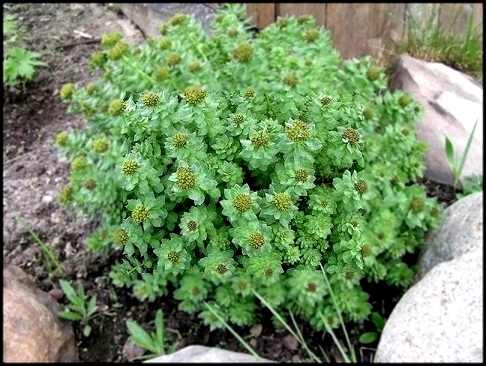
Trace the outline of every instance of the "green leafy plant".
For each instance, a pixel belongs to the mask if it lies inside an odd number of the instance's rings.
[[[98,309],[96,296],[91,297],[88,301],[82,285],[79,286],[77,291],[73,288],[69,282],[64,280],[59,281],[62,290],[70,302],[65,309],[65,310],[58,312],[58,316],[65,319],[73,321],[79,321],[84,328],[83,331],[83,335],[87,337],[91,334],[92,327],[88,324],[93,317]]]
[[[454,148],[454,146],[450,139],[446,135],[445,140],[445,149],[447,158],[451,168],[454,180],[453,183],[454,194],[458,186],[467,157],[469,153],[474,136],[475,131],[478,123],[477,119],[467,141],[465,150],[459,162]]]
[[[165,329],[162,310],[158,310],[156,314],[155,323],[155,331],[150,334],[148,333],[134,321],[131,319],[125,321],[130,333],[130,338],[133,342],[151,353],[138,358],[141,359],[146,359],[160,356],[161,355],[169,354],[175,352],[178,342],[176,342],[169,346],[166,341],[166,337],[165,332],[168,331],[178,333],[178,332],[171,329]]]
[[[483,176],[481,175],[473,175],[471,176],[465,177],[462,186],[462,193],[457,193],[455,198],[459,199],[476,192],[482,192],[483,190]]]
[[[47,63],[40,60],[41,54],[37,52],[28,51],[25,47],[24,36],[22,32],[18,27],[14,17],[8,14],[4,14],[3,19],[4,40],[3,43],[4,50],[3,65],[3,82],[4,86],[14,87],[24,82],[33,80],[35,76],[35,68],[41,66],[47,66]]]
[[[169,292],[170,283],[181,310],[197,315],[212,331],[227,324],[252,325],[259,321],[262,302],[250,289],[264,296],[276,311],[293,314],[320,330],[335,329],[344,321],[364,322],[370,316],[372,307],[362,283],[385,281],[388,285],[405,288],[411,284],[416,268],[403,261],[404,255],[418,253],[426,231],[440,223],[441,205],[426,196],[424,187],[414,183],[423,174],[426,145],[417,141],[412,128],[423,109],[404,92],[387,92],[385,72],[368,57],[342,61],[331,45],[329,32],[317,27],[313,17],[283,18],[254,36],[249,33],[243,5],[231,4],[221,8],[214,22],[212,36],[207,36],[192,16],[178,14],[161,27],[161,35],[134,49],[124,42],[121,34],[107,34],[102,41],[103,50],[94,54],[88,66],[102,72],[99,80],[86,86],[66,84],[59,95],[69,106],[69,112],[84,115],[90,127],[82,131],[61,131],[55,140],[61,154],[71,165],[70,183],[60,192],[59,201],[80,213],[102,218],[101,225],[88,240],[88,248],[100,253],[123,252],[125,258],[109,272],[115,286],[129,286],[140,301],[153,301]],[[318,268],[322,260],[334,296]],[[219,313],[219,319],[205,306],[205,302]],[[333,296],[342,313],[339,317],[333,302]]]
[[[366,332],[361,335],[359,339],[360,343],[364,344],[368,344],[372,343],[376,340],[378,339],[382,332],[385,325],[385,321],[379,313],[375,312],[371,314],[371,319],[376,329],[376,331],[370,332]]]

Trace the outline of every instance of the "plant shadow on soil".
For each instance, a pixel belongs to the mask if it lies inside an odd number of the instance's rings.
[[[166,328],[176,329],[181,335],[178,348],[194,344],[218,347],[248,353],[228,330],[211,331],[196,317],[177,310],[177,303],[170,295],[151,303],[141,302],[134,298],[130,289],[112,287],[108,278],[109,268],[122,256],[98,257],[88,253],[84,241],[97,223],[83,221],[61,208],[53,198],[67,180],[69,169],[66,163],[60,160],[52,144],[55,135],[62,130],[83,127],[83,121],[67,113],[57,94],[61,85],[68,82],[86,83],[94,77],[87,72],[86,64],[90,54],[99,48],[98,44],[81,44],[64,48],[58,46],[80,41],[73,36],[73,29],[101,36],[106,31],[116,30],[117,21],[124,17],[108,10],[99,4],[4,4],[4,11],[17,15],[20,24],[28,31],[27,48],[44,54],[44,60],[50,65],[46,68],[39,68],[36,79],[17,90],[4,90],[4,188],[4,261],[19,266],[34,277],[39,288],[48,292],[57,286],[60,278],[70,281],[75,288],[82,283],[88,296],[96,295],[101,313],[91,321],[92,334],[84,338],[81,325],[73,322],[81,362],[130,362],[126,321],[130,317],[147,330],[152,331],[156,310],[163,309]],[[234,327],[242,337],[247,340],[261,357],[280,362],[305,362],[310,360],[304,349],[289,346],[284,340],[289,332],[275,328],[270,319],[270,312],[266,309],[261,316],[262,333],[252,337],[248,328]],[[42,240],[48,243],[66,271],[65,275],[50,278],[38,244],[14,219],[15,214],[25,218]],[[362,284],[374,300],[373,309],[388,317],[401,293],[383,285]],[[321,357],[320,347],[337,362],[340,357],[330,336],[303,326],[302,333],[311,350]],[[351,323],[346,325],[361,362],[371,362],[376,342],[364,348],[357,342],[361,333],[374,330],[370,322],[360,328]],[[437,197],[445,207],[455,201],[450,187],[425,181],[429,195]],[[167,333],[168,344],[178,340],[172,333]],[[344,340],[343,334],[337,330],[338,339]]]

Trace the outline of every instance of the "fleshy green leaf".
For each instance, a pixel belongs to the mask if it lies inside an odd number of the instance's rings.
[[[369,344],[375,341],[378,337],[378,333],[374,332],[369,332],[362,334],[359,339],[359,342],[363,344]]]

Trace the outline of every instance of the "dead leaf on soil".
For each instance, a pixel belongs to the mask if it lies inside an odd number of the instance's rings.
[[[254,326],[250,329],[251,336],[258,337],[262,332],[262,328],[263,330],[262,324],[258,324]]]

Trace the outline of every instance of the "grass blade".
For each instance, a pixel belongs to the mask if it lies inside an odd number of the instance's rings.
[[[240,337],[236,331],[219,316],[219,315],[208,303],[204,302],[205,304],[208,308],[224,325],[250,353],[251,354],[260,362],[263,362],[263,360],[244,339]]]
[[[458,170],[458,178],[459,180],[461,175],[465,164],[466,159],[467,159],[474,135],[478,123],[477,119],[470,134],[463,154],[462,157]]]
[[[154,347],[152,338],[150,336],[145,330],[132,320],[130,319],[125,321],[130,333],[133,341],[138,345],[155,354],[157,354],[157,349]]]
[[[164,323],[162,310],[159,309],[156,314],[155,322],[156,332],[156,346],[158,346],[161,353],[161,354],[165,354],[165,343],[164,334],[165,332],[164,327]]]
[[[16,219],[20,222],[21,226],[29,232],[29,233],[40,246],[41,246],[42,252],[48,264],[49,268],[51,268],[50,267],[49,263],[54,264],[58,271],[61,276],[65,276],[64,270],[63,269],[49,247],[47,247],[33,231],[30,227],[23,219],[16,215]]]
[[[344,325],[344,322],[341,315],[341,312],[336,302],[335,297],[333,291],[326,274],[322,266],[322,264],[320,264],[321,270],[323,274],[329,290],[333,304],[337,312],[341,325],[343,332],[345,336],[348,347],[351,353],[351,359],[355,364],[357,361],[356,355],[354,349],[354,348],[351,343],[348,334]],[[331,329],[331,336],[333,336],[333,340],[335,338],[334,334]],[[326,326],[326,330],[328,328],[327,324],[325,321]],[[321,313],[320,315],[324,320],[324,318]]]

